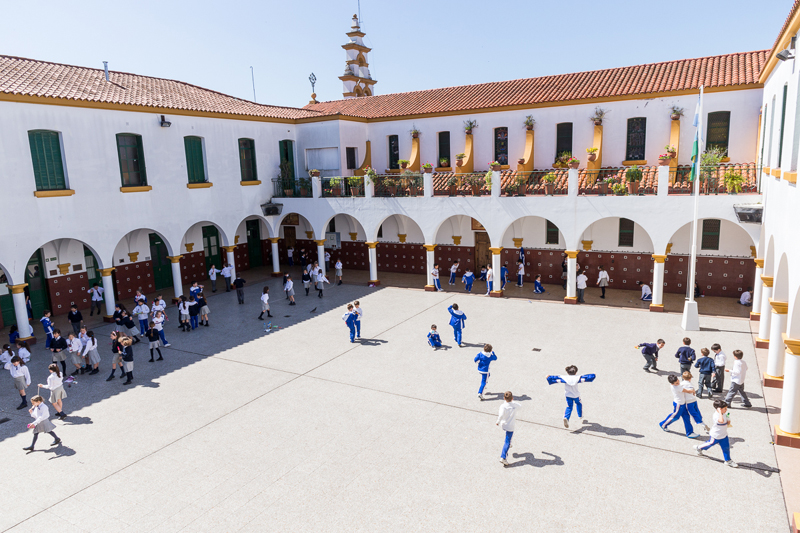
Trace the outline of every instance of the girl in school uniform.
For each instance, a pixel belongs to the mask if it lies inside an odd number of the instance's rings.
[[[158,361],[163,360],[162,354],[160,350],[161,343],[160,338],[158,332],[155,328],[154,322],[150,322],[149,326],[150,326],[146,333],[149,343],[149,348],[151,357],[149,362],[154,362],[154,350],[158,352],[159,356]]]
[[[295,292],[293,286],[293,281],[291,276],[287,276],[285,285],[284,290],[290,300],[289,305],[296,305],[295,298],[294,300]]]
[[[121,375],[120,378],[125,377],[121,358],[122,350],[121,342],[123,334],[119,332],[112,331],[110,335],[112,356],[112,370],[110,375],[106,381],[110,381],[114,378],[117,366],[119,366]]]
[[[166,341],[163,325],[166,315],[160,310],[155,312],[153,319],[153,323],[155,328],[158,333],[163,346],[168,348],[171,344]]]
[[[323,273],[321,268],[318,273],[316,278],[318,294],[319,299],[323,297],[324,282],[330,284],[330,283]]]
[[[9,363],[14,356],[15,355],[9,344],[4,344],[2,348],[2,352],[0,355],[0,363],[4,366]]]
[[[303,275],[302,276],[302,280],[305,291],[308,297],[309,293],[312,281],[311,277],[308,271],[308,269],[304,269]],[[262,313],[263,315],[263,311],[262,309]]]
[[[337,258],[337,260],[335,264],[335,276],[338,277],[338,282],[337,286],[342,284],[342,265],[343,267],[341,260]]]
[[[607,272],[601,264],[599,267],[599,272],[598,277],[597,284],[601,289],[602,293],[601,294],[601,298],[604,299],[605,297],[606,288],[609,284],[609,276]]]
[[[197,294],[196,300],[199,308],[200,320],[200,325],[208,327],[209,325],[208,321],[208,317],[210,310],[205,299],[203,291]]]
[[[261,302],[262,309],[261,313],[257,319],[262,321],[264,312],[266,312],[268,317],[273,317],[270,313],[269,298],[269,286],[264,286],[262,291]],[[306,293],[308,296],[308,288],[306,288]],[[306,273],[304,276],[308,274]]]
[[[133,342],[130,337],[126,337],[121,340],[123,366],[127,380],[122,385],[129,385],[133,379],[133,351],[132,346]]]
[[[143,294],[142,289],[143,288],[139,287],[135,294],[134,298],[134,302],[138,302],[142,299],[144,304],[148,303],[147,302],[147,297]]]
[[[140,342],[138,335],[142,334],[131,317],[127,315],[127,311],[123,309],[121,318],[120,323],[123,333],[127,336],[132,338],[134,342]]]
[[[83,347],[83,356],[86,362],[87,367],[91,366],[92,370],[88,374],[93,375],[99,373],[99,369],[100,357],[97,349],[98,343],[92,331],[87,331],[87,341]]]
[[[440,284],[439,275],[439,263],[435,263],[433,268],[431,272],[432,281],[436,291],[443,291]]]
[[[33,440],[31,445],[22,449],[29,451],[33,451],[36,442],[40,433],[49,433],[54,439],[51,445],[52,447],[61,443],[61,439],[54,433],[55,427],[53,423],[49,420],[49,410],[45,404],[43,398],[37,394],[31,400],[33,406],[29,411],[35,420],[27,425],[28,428],[34,428]]]
[[[5,364],[5,369],[9,370],[12,378],[14,387],[19,393],[21,397],[21,404],[16,408],[19,410],[27,407],[26,389],[31,383],[30,374],[28,368],[19,356],[15,355],[9,362]]]
[[[56,410],[57,412],[56,416],[63,420],[67,416],[63,409],[63,399],[67,397],[66,393],[63,386],[63,377],[57,364],[52,364],[48,366],[50,372],[46,384],[38,384],[39,388],[50,390],[50,402]]]
[[[162,314],[166,319],[166,304],[163,299],[161,295],[157,295],[154,300],[151,306],[151,311],[153,318],[159,310]]]
[[[189,304],[185,296],[181,295],[180,298],[180,303],[178,304],[180,325],[179,328],[186,332],[187,331],[191,331],[191,328],[189,322],[190,317],[189,312]]]
[[[68,336],[68,351],[71,357],[71,360],[76,369],[71,375],[73,376],[85,373],[85,361],[82,354],[83,350],[83,346],[79,339],[72,331]]]
[[[17,353],[20,357],[26,364],[29,362],[31,355],[27,341],[17,340],[16,344],[17,348]]]

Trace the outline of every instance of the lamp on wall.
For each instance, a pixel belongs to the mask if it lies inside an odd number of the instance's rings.
[[[160,126],[163,127],[169,127],[171,126],[171,122],[166,120],[165,116],[163,115],[161,115],[160,122]]]
[[[794,57],[789,49],[785,49],[777,54],[776,53],[776,58],[782,61],[785,61],[790,59],[794,59],[795,55]]]

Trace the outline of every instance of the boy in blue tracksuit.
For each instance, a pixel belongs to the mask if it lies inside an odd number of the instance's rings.
[[[432,279],[434,287],[435,287],[436,291],[443,291],[440,284],[439,273],[439,266],[437,262],[431,272]]]
[[[478,393],[478,396],[481,401],[484,401],[483,392],[488,380],[489,375],[489,367],[492,361],[497,360],[497,357],[493,351],[491,344],[485,344],[482,352],[477,354],[473,361],[478,363],[478,370],[482,377]]]
[[[465,285],[466,292],[471,294],[473,284],[475,279],[475,277],[471,270],[467,268],[464,275],[462,277],[462,281]]]
[[[457,304],[453,304],[447,309],[451,315],[450,324],[453,328],[456,343],[460,346],[462,345],[462,329],[465,328],[466,315],[461,311],[459,309]]]
[[[582,412],[582,405],[579,392],[577,387],[579,383],[586,382],[592,382],[596,378],[595,374],[577,375],[578,370],[575,365],[571,365],[565,368],[567,375],[552,375],[547,377],[548,384],[552,385],[560,382],[565,384],[565,392],[567,404],[563,420],[564,426],[569,429],[569,420],[572,413],[573,407],[576,407],[578,417],[583,419]]]
[[[353,310],[353,305],[348,303],[347,307],[347,311],[342,317],[346,325],[349,329],[350,335],[350,342],[353,343],[355,342],[357,314]]]
[[[541,294],[545,292],[545,290],[541,282],[541,274],[537,274],[534,281],[534,293],[539,294]]]
[[[456,277],[459,266],[460,260],[457,259],[453,264],[450,269],[450,274],[449,285],[455,285],[456,283]]]
[[[507,268],[505,264],[501,265],[500,273],[501,283],[501,290],[503,290],[507,282],[508,278],[508,268]]]
[[[49,310],[45,310],[43,314],[44,315],[40,320],[43,326],[44,330],[46,334],[46,348],[49,349],[53,340],[53,324],[50,318],[51,314]]]
[[[651,369],[658,372],[657,365],[659,349],[662,349],[665,345],[665,341],[662,339],[658,339],[656,343],[641,343],[634,347],[637,349],[641,349],[641,352],[646,361],[646,365],[642,368],[649,373]]]
[[[673,410],[659,425],[663,431],[667,431],[668,426],[674,422],[679,418],[683,419],[686,436],[693,439],[700,436],[694,432],[689,413],[686,407],[685,394],[695,394],[692,389],[685,390],[683,386],[676,375],[671,374],[668,378],[673,396]]]
[[[428,340],[428,344],[435,349],[442,346],[441,338],[437,330],[437,325],[433,324],[430,331],[427,336]]]
[[[682,372],[690,371],[692,366],[696,359],[696,353],[690,346],[691,342],[690,338],[687,337],[682,340],[684,345],[679,348],[675,355],[675,357],[679,359],[680,368]]]
[[[697,391],[697,397],[702,398],[704,387],[708,389],[708,398],[712,398],[712,387],[711,389],[712,376],[716,371],[716,367],[714,358],[710,357],[710,352],[708,348],[702,348],[701,351],[702,357],[698,359],[694,366],[699,369],[699,379]]]

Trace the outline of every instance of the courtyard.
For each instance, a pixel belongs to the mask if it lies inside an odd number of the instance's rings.
[[[118,378],[105,382],[109,370],[108,323],[93,328],[101,343],[101,374],[78,377],[64,402],[69,418],[54,424],[64,444],[51,448],[45,436],[31,454],[21,450],[30,443],[27,412],[13,410],[19,398],[9,385],[0,388],[0,440],[4,495],[11,498],[0,517],[0,531],[116,532],[121,531],[477,531],[518,529],[542,531],[670,531],[690,521],[722,531],[787,531],[787,514],[768,416],[776,411],[765,405],[749,322],[743,319],[702,316],[702,331],[691,334],[695,350],[718,341],[728,355],[741,348],[750,367],[745,384],[755,407],[746,411],[734,400],[730,433],[736,470],[723,465],[718,447],[698,458],[676,423],[667,434],[656,425],[672,408],[666,376],[679,368],[673,355],[684,335],[678,314],[593,306],[568,306],[555,302],[345,284],[327,289],[323,299],[298,291],[297,306],[287,307],[278,279],[269,279],[274,329],[267,335],[258,319],[260,282],[246,288],[245,305],[237,305],[234,293],[217,293],[209,299],[211,326],[187,334],[179,330],[171,307],[164,361],[148,364],[146,342],[135,346],[134,385],[124,388]],[[564,386],[547,386],[546,375],[562,373],[568,363],[598,378],[580,386],[585,418],[583,426],[563,428]],[[507,468],[498,463],[503,434],[494,423],[506,389],[522,404]],[[483,403],[476,397],[480,378],[472,359],[487,341],[497,354]],[[364,309],[361,343],[350,344],[341,318],[345,304],[359,298]],[[643,359],[635,344],[665,338],[658,374],[642,372]],[[49,356],[42,341],[32,348],[30,396],[45,379]],[[468,317],[463,349],[454,344],[447,307],[456,301]],[[426,332],[437,323],[446,348],[434,352],[426,345]],[[713,413],[710,400],[702,399],[699,406],[705,418]]]

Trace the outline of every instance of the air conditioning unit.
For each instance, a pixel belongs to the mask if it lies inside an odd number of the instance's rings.
[[[263,216],[271,216],[280,215],[282,211],[283,204],[267,203],[261,205]]]
[[[763,204],[741,204],[739,205],[734,205],[734,210],[740,223],[749,223],[762,224]]]

